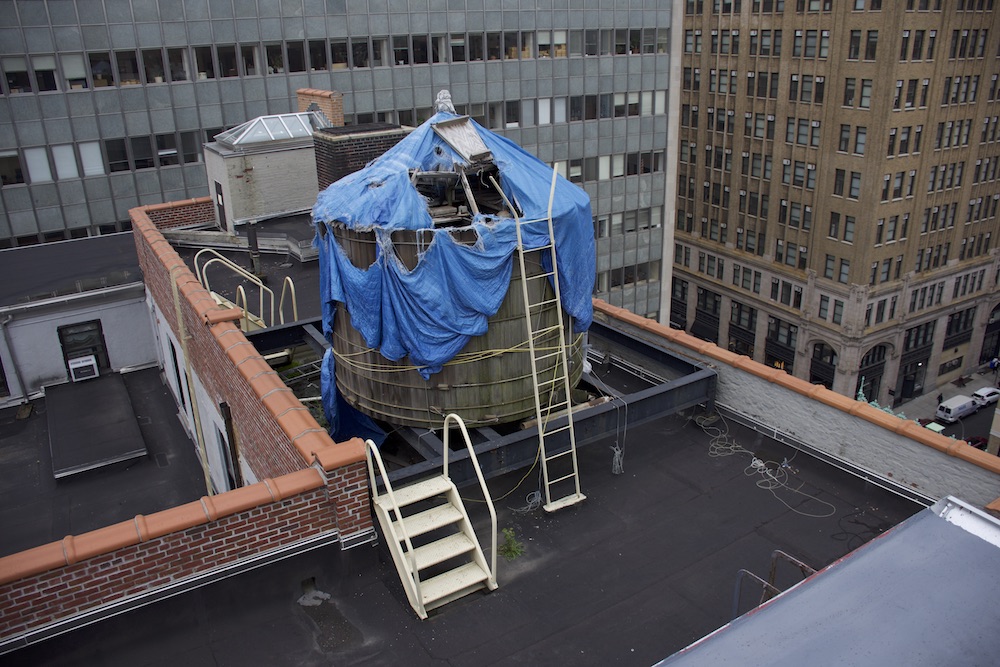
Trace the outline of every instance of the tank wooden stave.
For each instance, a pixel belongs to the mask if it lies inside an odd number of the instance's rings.
[[[520,270],[515,260],[508,291],[498,312],[489,319],[487,334],[471,338],[462,351],[426,382],[406,359],[393,363],[368,346],[350,323],[350,315],[343,304],[338,302],[334,325],[334,345],[337,387],[346,400],[361,412],[396,425],[439,428],[444,415],[455,411],[470,425],[500,424],[534,418],[535,410],[530,355],[528,348]],[[376,259],[376,242],[373,232],[356,232],[334,222],[329,227],[356,267],[366,268]],[[405,265],[412,268],[425,244],[420,243],[420,232],[393,232],[393,241],[397,254]],[[571,385],[575,387],[582,373],[582,337],[567,333]],[[528,282],[532,303],[553,298],[554,294],[547,280],[533,280]],[[535,331],[558,324],[557,304],[541,310],[534,325]],[[541,274],[540,251],[526,254],[526,270],[529,276]],[[538,370],[540,380],[554,376],[557,358],[541,361]],[[535,339],[536,348],[558,346],[558,332],[550,332]],[[459,229],[452,232],[457,241],[471,243],[476,239],[474,231]],[[550,391],[541,395],[543,405],[550,401]],[[570,317],[563,316],[568,329]]]

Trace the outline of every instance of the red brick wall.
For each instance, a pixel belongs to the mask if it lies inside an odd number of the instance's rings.
[[[325,477],[320,469],[311,469],[147,516],[0,559],[0,641],[100,606],[119,601],[313,537],[336,531],[346,537],[371,527],[367,505],[357,492],[363,487],[367,494],[364,463],[358,462]],[[32,568],[26,576],[18,576],[26,567]]]
[[[184,321],[188,357],[194,371],[215,404],[227,401],[238,426],[240,451],[258,479],[286,474],[302,468],[308,463],[292,443],[292,438],[308,427],[298,422],[295,433],[286,433],[276,416],[283,413],[290,419],[294,412],[308,415],[307,409],[298,402],[243,334],[235,322],[221,322],[211,326],[205,325],[204,314],[218,309],[214,301],[173,249],[150,224],[151,217],[134,215],[133,219],[139,264],[142,270],[147,291],[156,303],[178,342],[182,337],[177,321],[172,282],[176,279],[179,303]],[[262,399],[281,409],[276,413],[261,407]],[[183,208],[170,207],[170,211],[183,211]],[[157,207],[153,215],[163,211]],[[319,428],[311,418],[312,427]],[[323,445],[332,444],[328,439]]]
[[[167,229],[211,225],[215,225],[215,218],[214,203],[210,197],[204,197],[195,199],[172,202],[157,208],[149,212],[149,217],[157,229]]]
[[[299,112],[305,112],[311,104],[315,103],[335,128],[344,125],[343,99],[341,92],[305,88],[296,90]]]

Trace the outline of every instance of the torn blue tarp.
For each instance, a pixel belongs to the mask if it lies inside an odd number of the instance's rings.
[[[435,228],[426,202],[411,181],[410,170],[450,172],[470,165],[434,132],[433,124],[458,117],[441,111],[368,166],[336,182],[320,194],[312,213],[317,228],[336,221],[354,231],[373,231],[377,246],[376,260],[367,268],[356,268],[331,233],[317,233],[316,244],[319,249],[324,332],[330,340],[336,303],[343,303],[367,345],[392,361],[408,358],[426,380],[465,346],[470,337],[485,334],[488,319],[498,311],[509,286],[517,240],[514,219],[476,214],[470,227],[478,236],[472,246],[457,242],[448,228]],[[556,181],[552,209],[562,303],[579,333],[588,329],[592,319],[591,295],[595,273],[595,252],[589,198],[582,189],[559,176]],[[538,248],[549,243],[547,221],[553,169],[508,140],[474,125],[493,157],[505,196],[521,209],[523,221],[533,221],[522,227],[525,248]],[[394,251],[391,235],[394,230],[419,230],[424,247],[413,270],[407,270]]]
[[[334,381],[335,363],[332,349],[327,349],[321,366],[321,391],[324,413],[329,425],[329,433],[335,442],[342,442],[355,437],[373,441],[375,445],[381,446],[387,435],[371,418],[352,407],[336,389],[336,385]]]

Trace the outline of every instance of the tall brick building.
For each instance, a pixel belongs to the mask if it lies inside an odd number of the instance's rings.
[[[1000,302],[997,297],[1000,186],[996,167],[1000,148],[1000,31],[992,3],[932,0],[830,2],[826,0],[685,0],[676,238],[670,320],[699,336],[851,397],[859,391],[884,404],[918,395],[972,371],[996,355],[1000,346]]]

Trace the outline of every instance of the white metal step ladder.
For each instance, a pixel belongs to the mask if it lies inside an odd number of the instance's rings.
[[[548,254],[551,270],[528,276],[526,266],[522,227],[530,222],[521,219],[494,178],[490,178],[515,218],[517,237],[518,260],[522,278],[521,282],[530,357],[545,499],[544,510],[550,512],[581,502],[587,497],[581,492],[571,400],[571,388],[565,328],[560,292],[552,211],[558,173],[553,170],[547,214],[547,244],[529,250]],[[542,312],[554,305],[558,323],[548,326],[539,326],[535,322]],[[544,284],[537,289],[529,289],[529,281],[550,281],[553,295],[547,299]],[[558,342],[555,347],[538,345],[556,333]],[[531,302],[532,291],[542,296],[540,300]],[[539,367],[549,366],[552,370],[540,375]],[[555,417],[561,412],[565,412],[565,417]]]
[[[371,440],[367,441],[367,459],[375,513],[409,602],[421,619],[426,619],[428,611],[480,589],[493,590],[497,588],[496,574],[497,526],[496,514],[464,423],[456,414],[448,414],[444,421],[442,474],[394,490],[389,480],[379,451]],[[448,475],[449,433],[452,423],[460,428],[481,486],[491,519],[492,551],[491,560],[487,562],[457,488]],[[381,493],[376,483],[376,468],[383,485]]]

